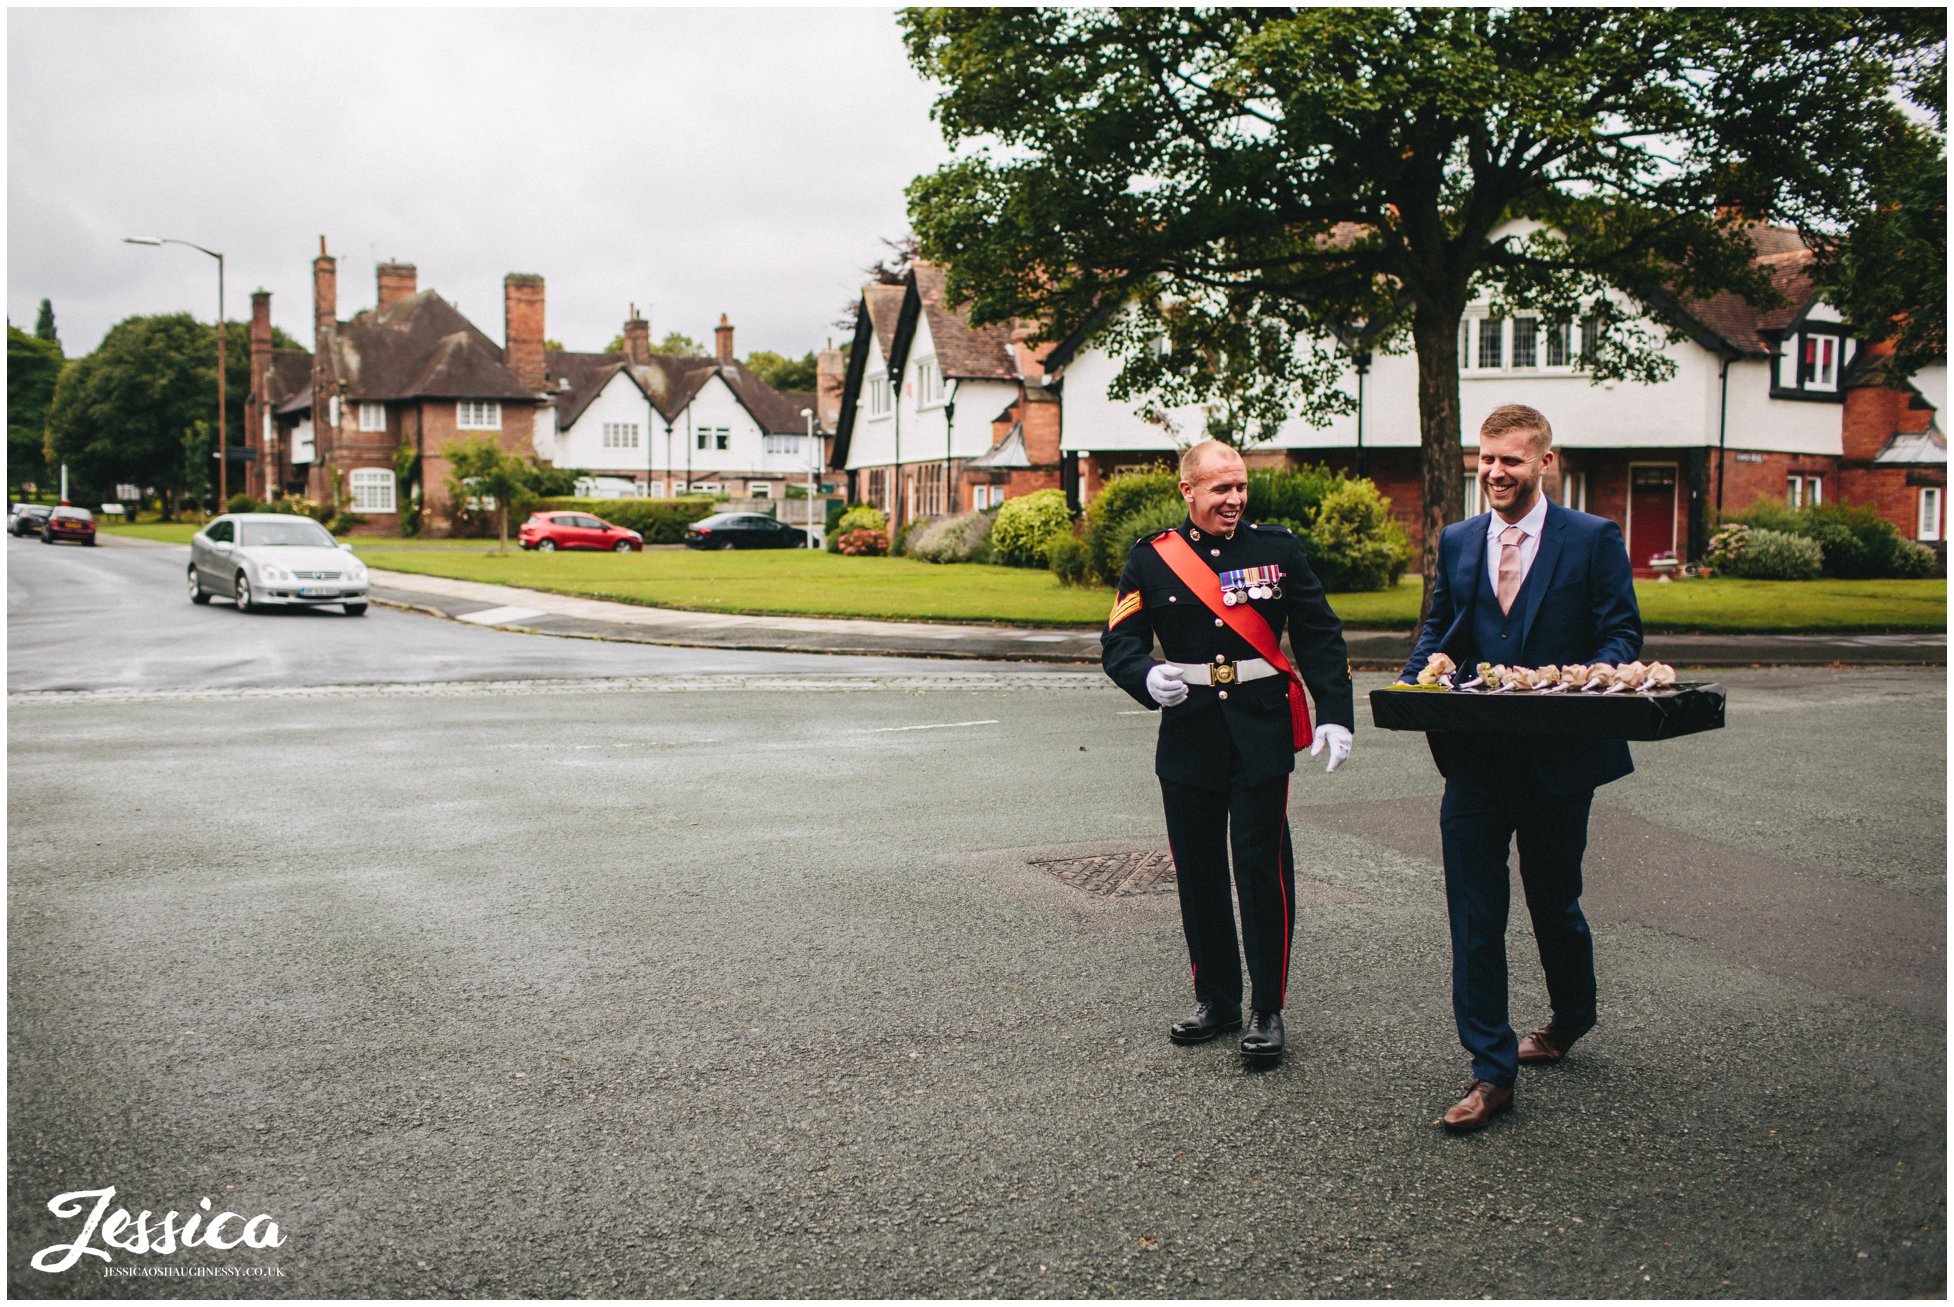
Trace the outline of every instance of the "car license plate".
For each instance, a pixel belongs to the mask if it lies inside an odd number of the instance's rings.
[[[337,588],[321,587],[304,587],[299,590],[300,597],[319,597],[336,596],[340,593]]]

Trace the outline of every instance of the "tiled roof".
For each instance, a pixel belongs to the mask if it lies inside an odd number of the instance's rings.
[[[1782,331],[1809,306],[1814,289],[1810,273],[1813,256],[1794,232],[1765,227],[1753,227],[1751,235],[1762,251],[1758,260],[1785,301],[1780,307],[1761,310],[1732,292],[1724,291],[1708,299],[1686,302],[1682,307],[1691,317],[1733,347],[1746,354],[1763,355],[1773,353],[1773,343],[1761,333]],[[1781,249],[1785,237],[1800,241],[1796,249]]]
[[[1874,459],[1877,464],[1906,464],[1911,465],[1932,464],[1945,465],[1948,461],[1946,440],[1936,421],[1930,423],[1924,431],[1896,433]]]
[[[578,353],[550,350],[545,353],[545,372],[553,393],[552,400],[557,412],[557,427],[560,432],[571,426],[609,382],[626,365],[623,353]],[[559,383],[566,378],[571,382],[566,390]]]
[[[272,357],[272,374],[269,384],[268,400],[274,411],[281,411],[285,404],[302,392],[306,392],[306,405],[310,404],[309,387],[313,358],[308,350],[274,350]]]
[[[431,289],[402,298],[383,311],[368,310],[337,326],[334,348],[337,375],[351,400],[385,401],[425,396],[445,398],[528,398],[532,394],[504,367],[503,350]]]
[[[885,359],[890,355],[902,303],[906,290],[905,286],[871,285],[863,289],[863,304],[872,324],[878,344]]]
[[[1015,380],[1019,376],[1011,345],[1011,326],[1005,323],[974,328],[969,322],[967,315],[943,304],[946,275],[942,268],[916,261],[910,273],[929,326],[940,374],[945,378]]]
[[[558,430],[568,429],[619,372],[628,373],[664,418],[674,420],[714,376],[721,376],[764,432],[771,434],[804,433],[805,425],[799,409],[812,403],[812,394],[791,398],[772,388],[739,362],[722,367],[715,358],[652,354],[645,365],[629,365],[623,353],[580,354],[551,350],[546,356],[546,368],[553,387],[565,376],[571,381],[569,390],[558,389],[552,398],[558,410]]]
[[[1014,424],[1006,436],[984,454],[968,461],[967,467],[996,470],[1011,469],[1029,469],[1032,465],[1024,442],[1022,424]]]

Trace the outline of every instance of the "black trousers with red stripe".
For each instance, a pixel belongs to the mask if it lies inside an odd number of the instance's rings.
[[[1243,1006],[1242,963],[1246,959],[1251,1010],[1278,1011],[1284,1006],[1294,919],[1294,868],[1292,842],[1286,815],[1289,777],[1284,775],[1256,785],[1212,791],[1161,778],[1168,837],[1176,869],[1183,928],[1189,949],[1196,1000],[1226,1008]],[[1233,898],[1239,901],[1242,926],[1239,949]]]

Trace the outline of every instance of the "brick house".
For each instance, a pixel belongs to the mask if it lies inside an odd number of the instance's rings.
[[[1871,364],[1882,348],[1861,349],[1810,282],[1811,255],[1793,231],[1757,225],[1748,234],[1786,304],[1763,312],[1733,295],[1667,306],[1683,340],[1663,346],[1677,370],[1666,383],[1591,383],[1574,362],[1593,323],[1554,323],[1524,312],[1499,318],[1484,301],[1469,306],[1461,326],[1460,398],[1466,447],[1466,514],[1479,512],[1472,437],[1482,416],[1501,403],[1529,403],[1548,413],[1561,457],[1548,491],[1557,501],[1619,521],[1638,570],[1665,553],[1687,558],[1701,554],[1714,516],[1771,495],[1798,504],[1837,499],[1871,503],[1907,537],[1937,542],[1943,533],[1946,441],[1938,416],[1946,401],[1944,360],[1896,390],[1876,381]],[[1417,542],[1422,487],[1414,357],[1380,353],[1343,377],[1356,411],[1318,427],[1292,419],[1249,462],[1308,461],[1369,475],[1393,502],[1393,514]],[[1177,446],[1200,437],[1207,413],[1195,405],[1169,411],[1167,426],[1149,424],[1107,392],[1119,365],[1081,334],[1047,353],[1045,385],[1063,394],[1065,481],[1083,504],[1119,469],[1171,459]]]
[[[547,385],[544,342],[545,285],[540,275],[512,273],[504,279],[505,338],[498,346],[436,292],[418,290],[415,265],[389,261],[377,269],[376,306],[342,322],[337,317],[337,265],[322,240],[313,268],[315,337],[304,386],[297,386],[297,351],[270,351],[269,294],[253,294],[252,374],[247,441],[257,453],[248,483],[254,494],[267,495],[273,488],[346,507],[367,520],[360,532],[396,532],[404,509],[394,455],[404,447],[420,455],[415,486],[423,494],[427,531],[440,533],[453,521],[446,484],[451,468],[443,452],[454,441],[487,435],[503,449],[528,457],[552,436],[554,409]]]
[[[977,327],[943,301],[944,272],[918,261],[900,284],[865,286],[858,306],[856,331],[840,386],[831,464],[847,473],[850,501],[881,507],[895,523],[996,506],[1007,498],[1060,485],[1060,407],[1058,394],[1045,385],[1040,353],[1027,346],[1028,328],[1003,326]]]

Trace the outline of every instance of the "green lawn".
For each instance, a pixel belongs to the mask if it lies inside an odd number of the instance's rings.
[[[664,607],[738,613],[771,613],[1064,626],[1098,626],[1111,608],[1111,590],[1065,588],[1044,571],[977,565],[936,566],[905,559],[854,558],[808,551],[705,552],[662,549],[627,555],[572,552],[494,556],[494,541],[353,537],[356,552],[372,566],[393,571],[459,578]],[[1947,623],[1946,580],[1773,582],[1716,579],[1637,583],[1645,627],[1652,632],[1859,632],[1945,630]],[[1390,591],[1331,596],[1333,607],[1348,626],[1408,630],[1415,624],[1421,588],[1413,575]],[[147,523],[104,527],[116,534],[187,543],[196,525]]]

